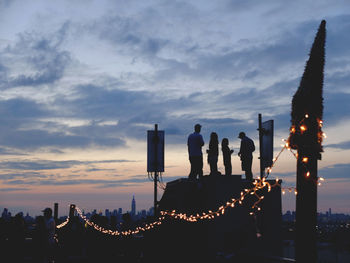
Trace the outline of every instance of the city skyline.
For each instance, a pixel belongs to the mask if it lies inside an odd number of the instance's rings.
[[[148,216],[153,216],[153,206],[149,207],[148,209],[144,209],[142,208],[138,210],[136,205],[136,201],[135,196],[134,194],[129,209],[123,210],[123,208],[119,207],[115,207],[107,208],[103,210],[96,208],[89,211],[82,210],[82,213],[86,215],[89,214],[100,214],[109,217],[106,213],[112,214],[116,214],[121,215],[125,213],[128,213],[132,215],[132,216],[136,216],[143,213],[145,211]],[[29,212],[25,211],[20,211],[16,213],[13,213],[10,208],[9,210],[7,207],[3,207],[2,213],[8,213],[12,216],[14,216],[18,213],[22,213],[24,216],[28,215],[34,218],[37,216],[41,216],[42,214],[30,214]],[[63,218],[68,216],[69,212],[69,210],[65,211],[61,211],[61,206],[60,208],[58,203],[58,212],[59,210],[58,216]],[[53,204],[52,208],[49,206],[52,210],[54,210],[54,206]]]
[[[0,116],[2,128],[0,132],[0,210],[6,207],[14,212],[27,210],[31,214],[38,214],[44,208],[59,202],[61,214],[72,203],[85,210],[121,207],[125,210],[130,206],[130,196],[135,195],[140,209],[147,209],[153,205],[153,185],[146,173],[147,157],[146,134],[157,122],[160,130],[165,130],[165,165],[164,182],[187,177],[190,169],[186,143],[195,123],[201,123],[205,143],[203,151],[207,150],[210,132],[217,132],[220,140],[226,136],[235,152],[232,156],[232,174],[243,174],[240,168],[238,132],[243,131],[258,144],[257,121],[260,112],[264,120],[273,119],[275,124],[274,156],[280,151],[282,140],[289,136],[291,99],[298,87],[315,34],[322,19],[327,20],[326,58],[324,88],[324,131],[328,137],[324,142],[324,152],[319,163],[319,175],[326,179],[318,191],[318,211],[324,211],[331,207],[334,212],[350,213],[348,202],[350,198],[349,158],[350,150],[350,113],[349,102],[350,58],[349,54],[350,4],[345,1],[295,1],[286,3],[278,1],[253,1],[245,2],[228,0],[218,3],[210,1],[150,1],[143,3],[136,1],[70,1],[50,2],[37,0],[33,2],[16,1],[0,1],[0,72]],[[281,178],[285,187],[295,187],[296,161],[290,153],[284,151],[272,172],[271,178]],[[282,211],[295,210],[295,195],[287,192],[283,197]],[[255,177],[259,175],[258,146],[254,153],[253,172]],[[218,168],[223,173],[222,155],[220,150]],[[209,166],[204,163],[204,173],[209,174]],[[163,194],[160,188],[158,199]]]

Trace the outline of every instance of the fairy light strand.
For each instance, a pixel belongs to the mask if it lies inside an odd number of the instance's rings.
[[[224,215],[227,209],[236,207],[236,205],[242,205],[246,197],[250,195],[254,195],[257,199],[254,203],[250,208],[251,210],[250,215],[254,215],[255,210],[259,211],[262,209],[258,206],[264,198],[264,195],[259,195],[258,191],[266,188],[269,193],[273,187],[281,187],[278,179],[272,184],[264,179],[258,179],[253,182],[253,187],[249,189],[244,189],[240,194],[240,198],[233,198],[224,205],[222,205],[214,211],[209,210],[200,214],[198,213],[194,215],[188,215],[185,213],[180,213],[175,210],[169,211],[160,211],[161,216],[157,220],[142,227],[139,226],[134,229],[131,229],[123,231],[113,231],[102,227],[90,220],[84,215],[79,207],[75,207],[77,213],[84,221],[87,225],[104,234],[116,236],[127,236],[136,234],[150,230],[162,224],[163,220],[167,217],[169,217],[189,222],[196,222],[200,220],[210,220],[220,216]]]
[[[67,219],[62,223],[56,226],[57,229],[63,228],[65,226],[69,223],[70,218],[68,216]]]
[[[159,226],[165,218],[164,216],[158,218],[158,220],[144,226],[143,227],[139,226],[132,230],[132,229],[127,230],[123,231],[115,231],[108,229],[102,227],[91,221],[84,215],[83,214],[80,208],[77,207],[75,208],[79,216],[84,220],[86,224],[92,227],[96,230],[104,234],[107,234],[115,236],[127,236],[137,234],[141,232],[144,232],[148,230],[152,229],[156,226]]]
[[[264,195],[259,195],[258,191],[267,188],[268,193],[275,187],[280,187],[283,195],[286,191],[291,192],[294,190],[295,195],[297,195],[297,191],[295,187],[282,187],[277,178],[273,184],[267,182],[265,177],[261,179],[260,177],[253,182],[253,187],[249,189],[245,189],[240,193],[240,197],[236,198],[233,198],[224,205],[222,205],[214,211],[209,210],[200,214],[198,213],[194,215],[188,215],[185,213],[176,212],[176,210],[168,211],[160,211],[161,216],[157,220],[142,227],[139,226],[132,230],[132,229],[121,231],[114,231],[104,228],[89,220],[78,207],[74,207],[80,217],[84,220],[87,225],[104,234],[107,234],[115,236],[127,236],[136,234],[150,230],[162,224],[165,218],[169,217],[189,222],[196,222],[200,220],[211,220],[217,217],[224,215],[227,209],[236,207],[238,205],[242,205],[246,197],[251,195],[256,197],[257,200],[254,203],[250,208],[251,210],[250,215],[255,215],[254,211],[259,211],[262,209],[258,206],[264,198]],[[298,154],[293,152],[289,144],[289,141],[292,133],[294,134],[296,130],[294,125],[290,130],[291,133],[283,147],[276,157],[275,157],[271,166],[267,168],[267,175],[271,174],[273,168],[284,150],[287,149],[293,154],[296,159],[298,159]],[[302,133],[307,130],[307,126],[303,123],[306,118],[310,118],[308,114],[305,114],[305,116],[301,121],[299,127]],[[319,136],[319,142],[321,143],[323,138],[326,138],[326,133],[321,132]],[[68,224],[69,218],[61,224],[56,227],[61,228]],[[308,160],[305,156],[302,160],[302,164],[306,167]],[[316,182],[320,185],[324,178],[318,177]],[[323,124],[322,120],[318,120],[319,127],[321,128]],[[306,176],[310,177],[310,172],[306,171]]]
[[[287,149],[292,153],[294,157],[298,160],[298,153],[295,153],[291,148],[290,143],[290,139],[293,133],[294,135],[296,131],[296,128],[294,124],[290,129],[290,134],[287,140],[285,140],[284,138],[285,144],[281,145],[282,147],[281,151],[278,154],[274,159],[272,164],[271,166],[266,168],[267,172],[267,175],[271,174],[272,170],[272,169],[275,165],[278,159],[284,150]],[[318,143],[321,144],[323,139],[323,138],[327,138],[326,134],[320,130],[323,126],[323,121],[318,119],[317,120],[320,131],[318,134]],[[300,132],[302,133],[306,131],[308,129],[304,122],[304,121],[310,117],[306,112],[303,119],[299,122],[299,123]],[[310,178],[311,174],[306,165],[308,162],[308,158],[304,156],[301,160],[301,164],[304,165],[305,171],[306,169],[305,176],[306,178]],[[285,194],[286,190],[290,192],[294,190],[294,192],[297,196],[297,192],[296,187],[283,187],[282,190],[282,194]],[[320,187],[322,184],[321,182],[325,181],[325,179],[321,177],[317,177],[316,182]]]

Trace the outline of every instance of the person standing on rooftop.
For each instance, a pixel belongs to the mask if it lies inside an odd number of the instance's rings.
[[[212,132],[210,136],[209,149],[207,150],[208,156],[208,163],[210,166],[210,175],[216,175],[218,174],[218,170],[217,165],[219,152],[218,149],[219,140],[218,142],[218,136],[216,132]]]
[[[246,179],[251,181],[253,180],[252,167],[253,156],[252,154],[255,150],[255,146],[253,140],[246,136],[244,132],[240,132],[238,138],[242,139],[241,140],[240,150],[238,154],[239,155],[241,159],[241,163],[242,171],[246,171],[245,172]]]
[[[189,179],[196,179],[198,174],[199,178],[203,177],[203,163],[202,148],[204,145],[204,141],[202,136],[200,133],[201,129],[201,125],[197,123],[194,127],[194,133],[190,134],[188,137],[187,145],[188,145],[189,160],[191,165],[191,170],[189,175]]]
[[[232,173],[232,171],[231,156],[233,152],[234,151],[229,148],[229,143],[228,138],[223,138],[222,140],[222,144],[223,160],[224,165],[225,169],[225,175],[229,175],[229,177]]]

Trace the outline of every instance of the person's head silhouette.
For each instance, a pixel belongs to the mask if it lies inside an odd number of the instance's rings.
[[[194,127],[195,132],[200,133],[201,129],[201,125],[200,124],[196,124]]]
[[[44,217],[47,218],[51,218],[52,216],[52,209],[50,208],[45,208],[45,209],[41,211],[44,213]]]
[[[243,138],[246,136],[244,132],[240,132],[238,138],[242,139]]]
[[[228,146],[229,143],[228,138],[223,138],[222,141],[222,146]]]
[[[216,132],[212,132],[210,136],[210,140],[212,141],[216,141],[214,142],[218,141],[218,136]]]

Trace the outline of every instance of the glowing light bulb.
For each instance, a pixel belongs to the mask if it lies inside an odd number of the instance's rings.
[[[306,175],[308,178],[310,176],[310,172],[307,172]]]
[[[303,163],[307,163],[308,161],[308,157],[303,157],[302,160]]]
[[[302,132],[303,132],[307,130],[306,126],[302,125],[301,124],[300,129]]]

